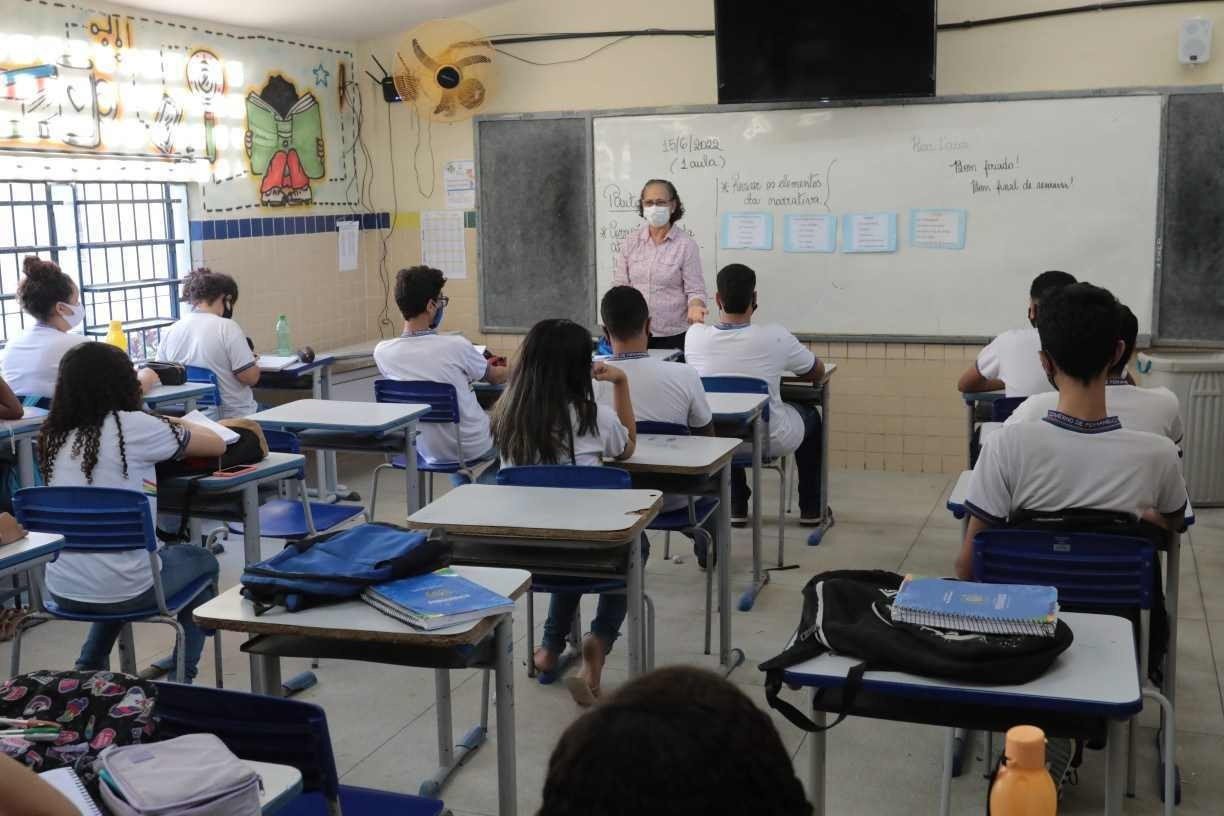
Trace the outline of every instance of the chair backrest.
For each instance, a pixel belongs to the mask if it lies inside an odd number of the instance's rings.
[[[501,485],[539,487],[583,488],[600,489],[627,489],[631,487],[631,479],[627,472],[618,468],[598,466],[552,465],[502,467],[497,474],[497,483]]]
[[[995,422],[1005,422],[1021,403],[1025,401],[1026,397],[1005,397],[994,400],[991,404],[991,420]]]
[[[92,486],[27,487],[13,495],[14,512],[19,522],[28,530],[63,535],[65,542],[64,549],[81,551],[156,550],[157,541],[148,501],[142,493],[136,491]]]
[[[387,379],[377,379],[374,384],[376,401],[380,403],[416,403],[427,404],[431,407],[429,412],[417,419],[420,423],[459,423],[460,419],[457,391],[452,384],[424,381],[402,381]]]
[[[684,424],[652,421],[638,421],[636,424],[636,431],[638,435],[645,434],[680,436],[687,436],[691,434],[691,429]]]
[[[769,394],[768,382],[760,378],[738,375],[717,375],[715,376],[702,376],[701,380],[705,391],[712,393],[734,393]]]
[[[186,378],[188,383],[208,383],[214,386],[212,391],[201,395],[196,398],[197,406],[202,407],[220,407],[221,399],[217,376],[210,369],[198,366],[186,365]]]
[[[296,434],[292,432],[264,428],[263,433],[270,452],[297,454],[301,454],[300,441]]]
[[[157,682],[158,694],[155,712],[159,722],[159,733],[163,739],[203,732],[215,734],[235,755],[243,759],[291,765],[302,773],[304,793],[319,791],[332,802],[338,799],[339,781],[326,716],[322,708],[312,703],[235,691],[163,682]]]
[[[606,337],[602,336],[596,339],[594,354],[604,356],[610,356],[614,353],[610,343]]]
[[[16,395],[19,402],[26,407],[36,407],[45,410],[50,410],[52,403],[52,397],[32,395]]]
[[[992,583],[1032,584],[1054,586],[1058,591],[1060,605],[1082,607],[1132,607],[1151,609],[1153,600],[1155,546],[1145,538],[1106,533],[1008,528],[994,528],[980,532],[974,537],[973,570],[974,580]]]

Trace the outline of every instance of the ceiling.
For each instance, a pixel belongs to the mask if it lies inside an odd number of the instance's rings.
[[[356,42],[403,31],[424,20],[463,15],[473,10],[494,5],[504,0],[346,0],[342,4],[331,0],[295,0],[291,3],[265,2],[258,0],[212,0],[198,6],[199,13],[191,16],[230,26],[280,33],[296,34],[334,41]],[[179,0],[121,0],[128,7],[182,17],[184,4]]]

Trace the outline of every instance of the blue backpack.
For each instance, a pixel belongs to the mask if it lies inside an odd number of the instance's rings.
[[[291,612],[357,597],[365,587],[404,577],[428,573],[449,565],[449,545],[424,533],[385,523],[369,523],[337,532],[289,543],[279,554],[245,568],[241,578],[243,596],[252,601],[257,615],[279,605]]]

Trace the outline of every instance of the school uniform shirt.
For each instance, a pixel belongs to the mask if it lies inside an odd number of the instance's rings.
[[[374,350],[374,359],[382,377],[402,381],[424,381],[444,383],[454,386],[458,395],[459,417],[458,437],[461,441],[463,460],[470,462],[483,455],[493,448],[489,419],[479,403],[470,385],[486,376],[488,361],[467,339],[458,335],[442,335],[429,331],[417,333],[406,333],[400,337],[380,342]],[[460,460],[459,444],[453,424],[419,424],[418,450],[429,463],[455,462]]]
[[[570,416],[572,426],[575,430],[574,441],[573,462],[562,461],[558,464],[570,464],[582,466],[601,466],[604,458],[613,459],[623,454],[628,443],[628,431],[612,408],[606,405],[597,403],[596,429],[594,433],[577,434],[578,423],[576,414],[571,407]],[[519,464],[525,465],[538,464],[534,461],[517,463],[507,459],[503,456],[501,460],[501,467],[509,467]]]
[[[1018,510],[1055,511],[1075,508],[1123,512],[1137,517],[1150,508],[1165,515],[1181,511],[1187,503],[1187,492],[1176,447],[1170,439],[1154,434],[1124,428],[1116,416],[1089,423],[1052,410],[1042,420],[1007,425],[997,431],[983,448],[972,475],[966,498],[966,510],[990,524],[1001,525]]]
[[[221,398],[220,414],[222,418],[244,417],[257,411],[258,407],[251,387],[240,382],[236,375],[258,364],[255,355],[248,344],[245,333],[235,321],[205,311],[193,310],[163,331],[158,353],[158,360],[206,368],[216,375]]]
[[[1118,418],[1124,428],[1165,436],[1175,443],[1180,443],[1183,436],[1183,428],[1178,397],[1166,387],[1144,388],[1127,383],[1123,380],[1110,380],[1106,389],[1106,409],[1109,414]],[[1030,396],[1019,405],[1006,421],[1005,425],[1042,420],[1049,411],[1058,408],[1058,391]]]
[[[180,426],[174,429],[166,421],[145,412],[117,412],[122,429],[124,454],[127,464],[127,476],[123,474],[118,427],[114,415],[107,416],[101,427],[98,460],[93,471],[93,486],[133,490],[145,494],[153,518],[157,518],[157,463],[181,457],[190,439],[190,431]],[[64,552],[46,567],[46,586],[54,595],[86,603],[114,603],[134,598],[154,586],[146,550],[140,549],[105,553],[84,553]],[[72,454],[75,435],[69,435],[56,454],[50,486],[89,486],[81,467],[81,458]]]
[[[21,335],[7,344],[2,367],[3,377],[16,395],[53,398],[61,359],[67,351],[79,344],[88,341],[84,335],[70,332],[62,332],[51,325],[37,323]]]
[[[805,429],[801,414],[781,400],[780,382],[782,375],[802,375],[808,373],[817,363],[816,356],[782,326],[775,324],[718,324],[711,326],[696,324],[687,331],[685,343],[685,358],[702,376],[733,375],[756,377],[767,381],[770,395],[770,456],[780,456],[792,454],[803,441]]]
[[[1010,397],[1025,397],[1054,390],[1040,362],[1039,353],[1041,345],[1037,328],[1006,330],[979,352],[976,363],[977,369],[984,378],[1002,380],[1005,385],[1005,396]]]

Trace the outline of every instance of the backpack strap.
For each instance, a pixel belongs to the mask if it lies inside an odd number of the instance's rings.
[[[782,669],[772,669],[767,672],[765,687],[767,702],[795,726],[809,733],[824,732],[838,725],[849,715],[862,684],[862,676],[869,667],[865,661],[852,666],[847,674],[841,706],[834,721],[824,726],[819,726],[797,708],[779,696],[782,684]]]

